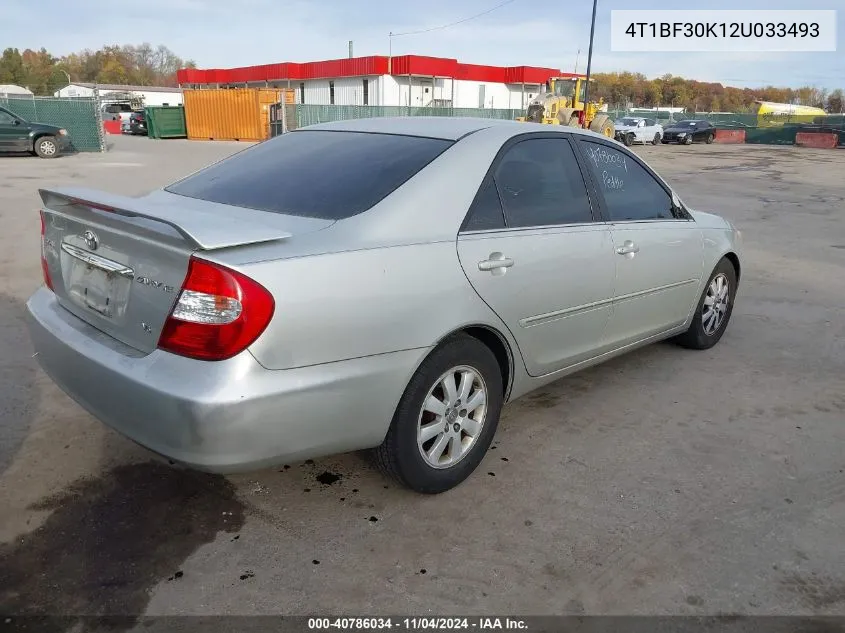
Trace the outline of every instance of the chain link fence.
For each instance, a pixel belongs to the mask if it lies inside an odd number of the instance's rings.
[[[102,133],[102,126],[98,101],[95,97],[87,98],[21,97],[0,98],[0,105],[27,121],[52,125],[66,129],[73,148],[81,152],[96,152],[105,151],[105,145]]]
[[[797,132],[830,132],[839,134],[839,146],[845,146],[845,115],[789,115],[785,116],[742,113],[709,112],[683,113],[664,111],[630,110],[617,109],[606,112],[615,122],[626,116],[646,117],[655,119],[664,126],[683,120],[694,119],[704,119],[721,129],[743,129],[746,134],[746,143],[756,144],[794,145]],[[516,109],[442,108],[428,107],[286,104],[279,103],[271,106],[270,117],[271,137],[299,128],[315,124],[335,121],[375,117],[418,116],[457,116],[512,120],[524,115],[524,111]]]
[[[438,117],[470,117],[505,120],[512,120],[524,114],[520,109],[495,109],[473,108],[392,106],[323,105],[301,104],[275,104],[271,109],[271,137],[287,131],[320,123],[376,117],[413,117],[417,116]]]

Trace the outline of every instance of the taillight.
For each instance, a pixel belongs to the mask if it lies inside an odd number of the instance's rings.
[[[268,291],[258,283],[238,272],[219,265],[192,257],[179,297],[165,324],[158,344],[159,348],[179,355],[202,360],[222,360],[235,356],[254,342],[270,322],[274,312],[274,300]]]
[[[43,209],[40,212],[40,222],[41,226],[40,230],[41,236],[41,263],[43,279],[46,286],[51,290],[53,290],[53,284],[50,276],[49,267],[45,255],[45,223]]]

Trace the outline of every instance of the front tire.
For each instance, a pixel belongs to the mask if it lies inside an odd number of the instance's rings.
[[[737,285],[736,271],[729,260],[723,258],[718,264],[712,273],[697,305],[695,315],[687,331],[675,338],[675,342],[682,346],[690,349],[703,350],[711,348],[718,343],[727,327],[732,313]]]
[[[34,148],[36,155],[42,158],[56,158],[59,154],[59,147],[56,139],[52,136],[42,136],[35,141]]]
[[[685,145],[689,145],[693,144],[693,139],[692,135],[690,135],[685,138],[684,143]]]
[[[611,139],[615,137],[615,125],[608,115],[600,114],[595,116],[589,127],[590,130]]]
[[[375,451],[376,463],[382,472],[415,491],[426,494],[435,494],[447,491],[463,482],[477,467],[486,453],[494,436],[503,404],[504,385],[499,364],[491,350],[479,340],[467,335],[461,334],[448,339],[428,356],[411,379],[398,405],[384,442]]]

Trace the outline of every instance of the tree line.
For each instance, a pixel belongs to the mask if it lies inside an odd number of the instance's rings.
[[[596,97],[601,97],[613,108],[624,109],[628,107],[681,107],[691,112],[729,112],[740,113],[755,111],[754,101],[759,100],[781,103],[796,103],[825,109],[830,113],[841,113],[845,104],[845,94],[841,88],[830,91],[810,86],[795,89],[770,86],[759,88],[740,88],[725,86],[720,83],[701,82],[667,74],[661,77],[649,80],[644,74],[627,72],[594,74],[595,86],[591,85],[590,94]]]
[[[180,68],[197,67],[193,61],[180,58],[166,46],[143,43],[139,45],[105,46],[95,51],[87,50],[60,57],[53,56],[44,48],[38,50],[6,48],[0,57],[0,84],[13,84],[26,87],[37,95],[50,95],[71,81],[109,84],[177,86],[176,71]],[[594,75],[596,81],[590,95],[603,98],[613,108],[670,106],[681,107],[692,112],[752,112],[755,100],[802,104],[823,108],[832,113],[841,113],[845,108],[845,96],[842,89],[829,91],[809,86],[795,89],[770,86],[762,88],[735,88],[716,83],[702,82],[668,74],[655,79],[649,79],[641,73],[615,72]]]
[[[194,61],[182,59],[164,45],[154,46],[148,43],[137,45],[105,46],[96,51],[86,50],[59,57],[54,56],[43,47],[39,50],[6,48],[0,57],[0,84],[12,84],[26,87],[36,95],[47,96],[72,82],[83,82],[147,86],[177,86],[176,72],[179,68],[196,67]]]

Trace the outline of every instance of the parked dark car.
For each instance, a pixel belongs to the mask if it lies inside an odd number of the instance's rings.
[[[30,122],[0,106],[0,153],[21,153],[28,152],[44,158],[54,158],[67,151],[70,145],[68,135],[66,130],[56,126],[34,122]]]
[[[148,130],[146,125],[145,114],[142,110],[138,112],[133,112],[127,121],[123,123],[123,132],[133,135],[148,135]]]
[[[715,134],[715,128],[709,121],[696,119],[694,120],[686,120],[670,124],[664,128],[663,143],[677,143],[690,144],[703,141],[708,144],[713,142]]]

